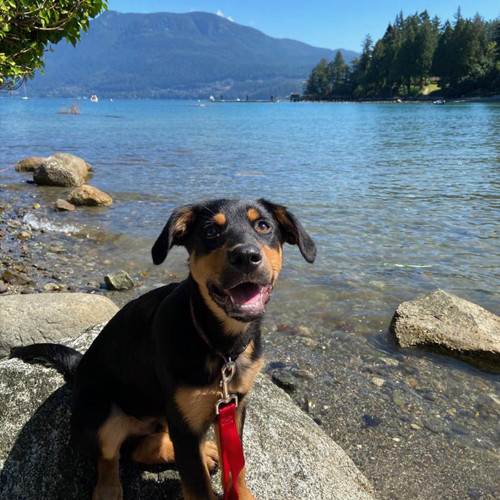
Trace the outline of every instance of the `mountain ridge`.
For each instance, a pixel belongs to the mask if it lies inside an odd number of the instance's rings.
[[[337,51],[316,47],[288,38],[279,39],[271,37],[251,27],[240,25],[216,15],[203,12],[176,13],[133,14],[109,11],[94,19],[88,32],[82,34],[82,40],[76,47],[61,43],[46,55],[45,75],[37,75],[29,86],[33,95],[78,97],[96,93],[105,97],[122,97],[207,98],[210,94],[227,98],[266,98],[286,95],[301,90],[304,81],[322,56],[332,61]],[[346,62],[358,54],[340,48]]]

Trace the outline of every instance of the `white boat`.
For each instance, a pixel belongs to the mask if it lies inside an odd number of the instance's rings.
[[[24,90],[24,96],[21,97],[22,100],[29,100],[29,97],[27,95],[26,85],[24,82],[23,86]]]
[[[98,102],[98,100],[99,100],[97,95],[96,94],[92,94],[90,98],[90,101],[93,102]]]

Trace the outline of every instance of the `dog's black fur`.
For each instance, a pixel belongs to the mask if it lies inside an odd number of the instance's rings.
[[[262,353],[260,325],[265,306],[280,270],[283,243],[297,244],[305,260],[313,263],[316,253],[315,245],[298,221],[285,207],[266,201],[213,200],[205,203],[185,206],[175,210],[152,249],[153,262],[161,264],[174,244],[188,249],[190,274],[186,280],[153,290],[124,306],[106,326],[83,356],[70,348],[55,344],[38,344],[13,349],[12,356],[29,361],[44,360],[57,368],[73,386],[72,440],[79,450],[98,462],[98,479],[93,499],[119,499],[123,497],[118,475],[119,450],[125,440],[134,437],[139,441],[131,457],[146,463],[164,463],[175,459],[186,499],[214,499],[208,471],[217,464],[217,449],[213,443],[205,442],[205,434],[216,418],[214,406],[219,396],[220,369],[228,357],[236,361],[236,374],[230,385],[231,392],[238,394],[237,420],[241,436],[247,395],[262,364]],[[253,499],[245,484],[245,474],[243,470],[237,479],[241,498]]]

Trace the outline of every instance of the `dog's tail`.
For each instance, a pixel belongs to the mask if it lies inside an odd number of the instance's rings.
[[[83,355],[74,349],[60,344],[44,343],[30,345],[11,348],[10,358],[18,358],[24,361],[29,362],[40,363],[54,368],[64,376],[65,381],[71,385],[74,379],[77,367]]]

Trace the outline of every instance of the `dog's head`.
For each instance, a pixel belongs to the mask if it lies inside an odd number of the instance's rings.
[[[245,323],[256,319],[262,315],[282,266],[282,246],[285,242],[297,245],[306,261],[312,263],[316,255],[315,244],[292,213],[284,207],[265,200],[249,201],[223,199],[183,206],[174,211],[152,249],[153,260],[156,265],[163,262],[173,245],[185,246],[189,253],[189,265],[191,276],[196,282],[205,301],[214,314],[221,320],[230,319]]]

